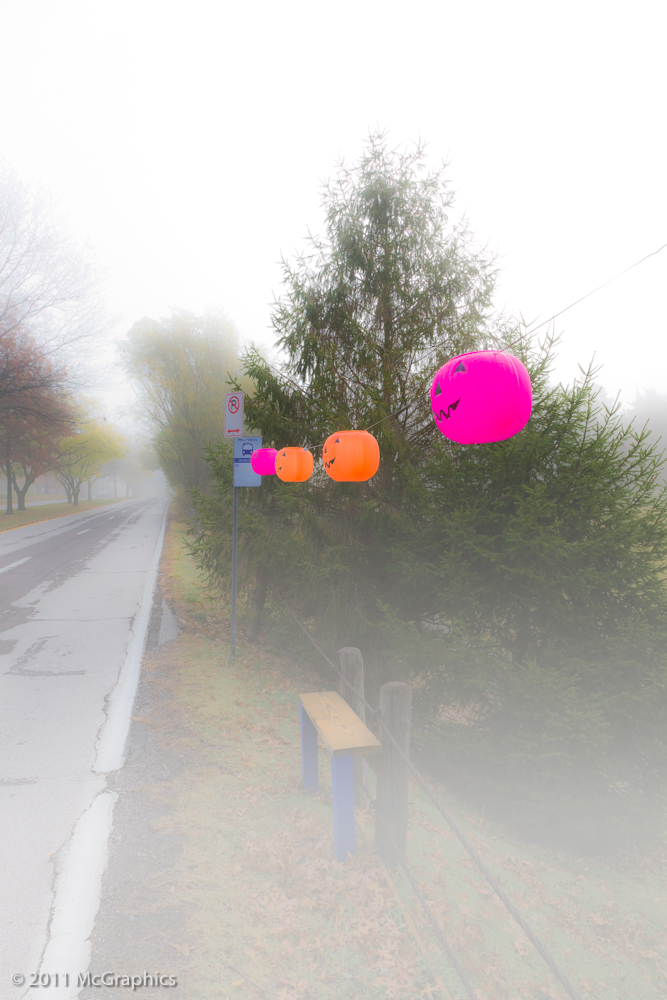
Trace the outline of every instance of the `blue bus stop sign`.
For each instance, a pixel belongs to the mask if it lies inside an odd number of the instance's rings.
[[[234,449],[233,462],[233,487],[254,487],[261,486],[262,477],[253,471],[251,464],[251,457],[254,451],[259,450],[262,446],[262,437],[243,437],[234,439],[233,445]]]

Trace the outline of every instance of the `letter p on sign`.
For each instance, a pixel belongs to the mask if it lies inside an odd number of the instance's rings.
[[[224,437],[241,437],[243,434],[244,412],[244,392],[235,392],[226,394],[225,399],[225,414]]]

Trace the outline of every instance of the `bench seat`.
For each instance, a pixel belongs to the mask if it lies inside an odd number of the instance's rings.
[[[354,772],[353,761],[355,755],[374,756],[383,753],[382,745],[342,697],[335,691],[300,694],[302,777],[303,790],[315,791],[319,788],[317,742],[318,733],[326,746],[331,757],[333,819],[334,833],[334,852],[338,860],[344,861],[354,852],[356,844],[354,805]]]
[[[350,754],[373,755],[382,753],[382,745],[342,697],[336,692],[300,694],[301,704],[330,752],[335,757]]]

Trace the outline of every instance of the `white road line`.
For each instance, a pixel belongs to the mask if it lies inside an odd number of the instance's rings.
[[[0,574],[4,573],[16,567],[20,566],[24,564],[32,558],[30,557],[26,557],[22,559],[8,565],[4,567],[0,568]]]
[[[83,530],[75,533],[78,535],[85,533],[91,529],[88,528]]]
[[[79,974],[85,974],[89,966],[91,954],[91,934],[99,907],[101,879],[107,862],[108,841],[112,826],[113,810],[118,795],[107,791],[99,794],[88,809],[80,818],[75,827],[58,874],[48,942],[41,963],[40,972],[53,974],[56,970],[70,973],[68,988],[63,985],[64,977],[61,973],[59,986],[39,988],[40,997],[67,1000],[78,997],[81,987],[78,980]]]
[[[106,773],[120,769],[124,763],[125,746],[130,727],[132,712],[140,675],[141,665],[166,526],[167,510],[166,506],[152,562],[147,576],[141,605],[132,623],[132,634],[118,681],[108,700],[106,720],[101,729],[97,744],[97,751],[93,771],[97,773]]]

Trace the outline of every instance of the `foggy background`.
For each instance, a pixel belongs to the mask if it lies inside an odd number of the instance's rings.
[[[447,160],[458,213],[466,216],[477,241],[499,255],[496,307],[534,323],[546,318],[667,241],[664,55],[665,7],[657,2],[538,5],[526,2],[414,3],[267,4],[42,2],[6,0],[2,7],[0,154],[23,180],[50,188],[74,237],[89,244],[105,274],[105,291],[117,338],[144,315],[164,316],[173,305],[195,311],[221,306],[243,340],[271,346],[270,302],[280,291],[280,257],[301,249],[308,230],[322,231],[319,183],[334,174],[337,159],[358,159],[370,128],[387,128],[391,146],[426,140],[431,166]],[[603,367],[599,379],[613,398],[620,389],[625,407],[640,389],[663,392],[666,354],[663,297],[667,249],[563,316],[557,376],[569,382],[593,356]],[[110,403],[126,397],[117,373]]]

